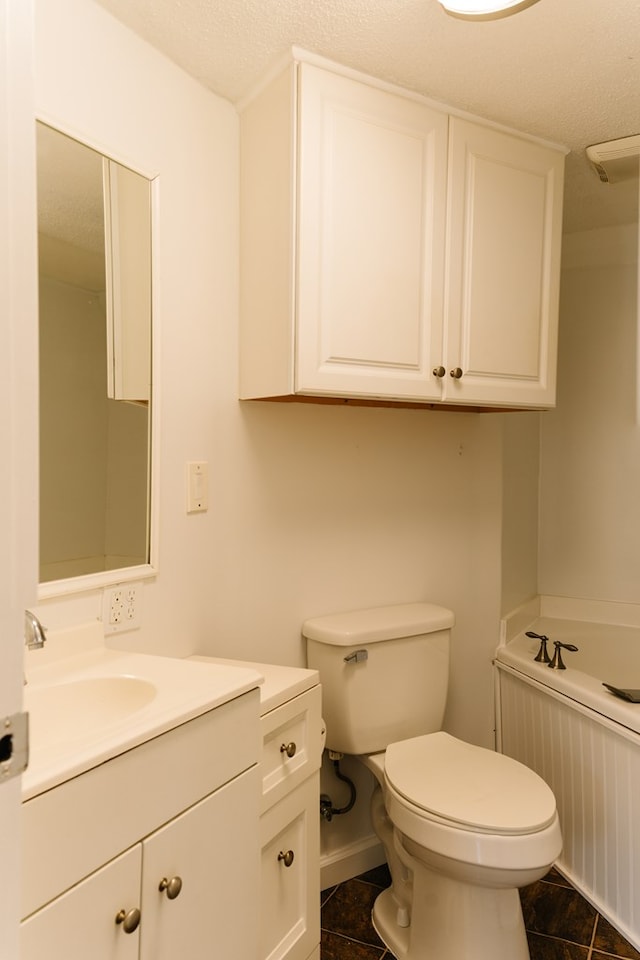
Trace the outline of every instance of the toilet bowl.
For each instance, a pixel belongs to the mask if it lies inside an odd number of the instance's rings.
[[[378,780],[371,802],[373,826],[383,843],[392,876],[392,886],[377,899],[373,912],[374,928],[399,959],[447,960],[464,958],[502,960],[528,960],[529,955],[518,890],[544,876],[561,851],[561,835],[554,797],[544,782],[528,768],[506,757],[438,732],[388,746],[387,751],[359,758]]]
[[[383,844],[393,884],[377,898],[371,915],[376,931],[398,960],[530,960],[518,889],[544,876],[561,852],[562,842],[554,795],[544,781],[525,765],[495,752],[462,741],[440,730],[446,693],[451,612],[429,604],[413,604],[318,618],[303,624],[309,666],[320,671],[329,749],[355,755],[370,769],[377,782],[371,801],[371,824]]]

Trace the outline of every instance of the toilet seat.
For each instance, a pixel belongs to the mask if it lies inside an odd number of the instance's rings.
[[[401,805],[403,801],[413,812],[456,829],[502,836],[522,836],[543,831],[553,823],[556,816],[555,798],[547,784],[534,772],[522,764],[502,754],[466,743],[443,732],[438,732],[390,744],[387,748],[384,760],[385,781]]]
[[[519,871],[551,865],[562,850],[562,839],[554,795],[541,778],[523,765],[504,756],[463,742],[440,732],[388,745],[386,752],[361,757],[382,786],[386,811],[395,829],[422,848],[426,860],[434,856],[493,869]]]

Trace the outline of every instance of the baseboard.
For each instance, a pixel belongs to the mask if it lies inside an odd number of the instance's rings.
[[[385,857],[383,848],[376,836],[372,835],[363,839],[343,847],[329,854],[321,855],[320,863],[321,869],[321,889],[324,890],[339,883],[343,882],[384,863]]]

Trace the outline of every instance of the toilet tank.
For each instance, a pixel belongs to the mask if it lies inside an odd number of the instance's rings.
[[[319,671],[323,701],[323,715],[327,730],[327,748],[337,752],[352,754],[365,754],[385,750],[388,744],[441,729],[446,701],[449,669],[450,632],[455,616],[447,608],[427,603],[415,603],[376,608],[318,617],[305,621],[302,632],[306,640],[308,666]]]

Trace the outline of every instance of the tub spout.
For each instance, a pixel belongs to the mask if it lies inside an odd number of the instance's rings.
[[[557,669],[564,670],[566,667],[562,659],[561,652],[561,648],[573,652],[577,652],[579,648],[572,644],[568,644],[558,641],[554,641],[555,652],[551,662],[547,665],[552,669]]]

